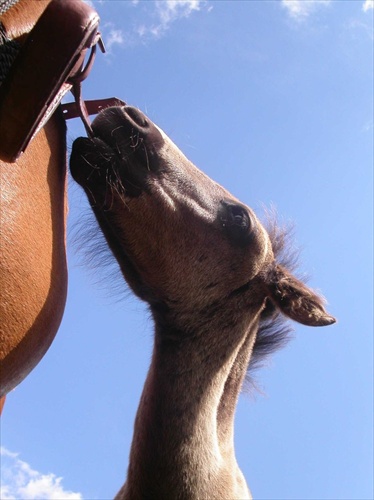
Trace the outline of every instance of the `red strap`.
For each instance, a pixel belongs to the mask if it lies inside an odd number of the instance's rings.
[[[124,106],[126,103],[118,98],[114,97],[103,99],[83,101],[79,93],[78,98],[75,93],[76,102],[74,102],[63,104],[61,106],[64,116],[66,120],[74,118],[81,117],[85,125],[86,130],[88,135],[92,136],[93,134],[89,121],[88,116],[99,113],[103,109],[113,106]]]

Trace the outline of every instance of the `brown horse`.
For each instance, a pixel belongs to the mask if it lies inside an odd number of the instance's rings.
[[[113,98],[88,102],[86,107],[81,94],[81,84],[91,69],[97,45],[105,51],[98,28],[100,16],[82,0],[43,0],[36,2],[25,0],[0,0],[0,159],[0,171],[2,188],[1,225],[1,308],[2,320],[0,338],[1,397],[18,384],[40,360],[53,340],[61,320],[66,299],[67,277],[65,249],[66,201],[66,128],[64,119],[80,116],[89,135],[91,131],[88,115],[95,114],[105,105],[122,102]],[[68,90],[72,91],[76,102],[59,106],[61,99]],[[85,63],[86,50],[90,48],[90,55]]]
[[[23,155],[14,163],[0,161],[1,205],[1,222],[0,245],[1,250],[0,273],[1,307],[0,344],[1,396],[5,395],[24,379],[46,352],[54,338],[60,323],[65,306],[67,283],[67,272],[65,250],[65,229],[67,208],[66,199],[66,126],[61,112],[56,112],[37,134]],[[25,36],[35,24],[51,0],[40,0],[36,2],[21,0],[1,14],[0,20],[8,38],[16,40],[22,45]]]
[[[71,158],[71,171],[74,178],[84,189],[101,228],[125,278],[135,293],[149,304],[155,323],[155,332],[153,356],[136,417],[127,481],[118,494],[117,499],[175,499],[250,498],[249,489],[236,461],[233,442],[233,425],[238,396],[249,365],[282,341],[284,333],[273,328],[278,317],[285,316],[305,325],[324,326],[336,322],[325,310],[322,299],[294,276],[278,259],[282,236],[275,231],[267,232],[251,209],[243,204],[197,169],[159,128],[137,109],[126,106],[109,108],[101,113],[93,123],[94,138],[75,140]]]

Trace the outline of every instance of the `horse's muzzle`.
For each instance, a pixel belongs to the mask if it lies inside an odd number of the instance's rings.
[[[70,162],[70,167],[73,178],[82,186],[95,192],[105,189],[108,183],[120,190],[127,196],[137,196],[147,188],[147,180],[150,175],[158,172],[160,165],[158,152],[164,143],[162,134],[152,121],[136,108],[128,106],[115,106],[101,111],[92,123],[94,138],[79,138],[74,140]]]
[[[162,136],[159,130],[148,117],[135,107],[127,106],[118,106],[108,108],[99,113],[93,122],[92,127],[94,135],[119,152],[119,154],[128,153],[129,150],[135,151],[145,149],[141,146],[145,146],[149,152],[156,151],[163,145],[164,141]]]

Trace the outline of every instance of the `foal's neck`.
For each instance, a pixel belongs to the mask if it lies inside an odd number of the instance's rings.
[[[143,391],[136,419],[127,482],[117,498],[145,498],[150,495],[154,498],[248,498],[250,495],[244,479],[235,459],[233,437],[234,413],[255,337],[259,318],[252,318],[252,322],[230,325],[225,332],[221,326],[189,337],[182,332],[167,331],[167,335],[156,326],[156,338],[152,361]]]

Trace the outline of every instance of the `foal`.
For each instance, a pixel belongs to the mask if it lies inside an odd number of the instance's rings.
[[[233,423],[238,396],[251,358],[264,348],[263,323],[281,313],[300,323],[312,326],[324,326],[336,322],[325,310],[321,299],[278,262],[273,247],[278,246],[276,238],[272,240],[253,212],[194,166],[159,128],[137,109],[127,106],[110,108],[99,114],[93,124],[95,139],[78,138],[74,143],[71,159],[71,169],[74,179],[84,188],[102,231],[129,285],[140,298],[148,302],[155,324],[153,356],[136,417],[127,481],[118,494],[117,499],[241,499],[252,497],[236,461],[233,442]]]

